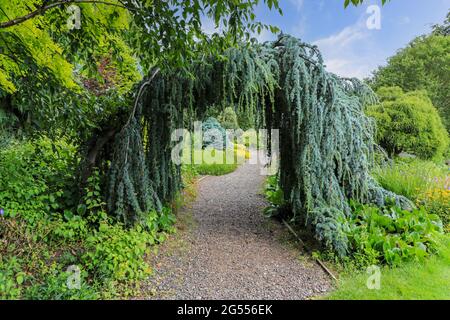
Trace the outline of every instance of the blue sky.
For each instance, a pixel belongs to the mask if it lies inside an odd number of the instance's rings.
[[[387,58],[395,54],[397,50],[403,47],[415,37],[429,32],[432,25],[443,21],[450,7],[450,0],[392,0],[382,8],[380,0],[370,0],[365,4],[356,8],[351,6],[344,10],[343,5],[344,0],[280,0],[280,5],[283,10],[283,16],[261,5],[256,10],[257,19],[265,23],[276,25],[285,33],[289,33],[307,42],[317,44],[322,52],[328,70],[343,76],[351,76],[362,78],[368,76],[377,66],[385,64]],[[370,15],[366,11],[370,5],[380,5],[381,9],[381,30],[367,29],[366,22]],[[276,37],[267,31],[256,37],[261,41],[271,40]]]

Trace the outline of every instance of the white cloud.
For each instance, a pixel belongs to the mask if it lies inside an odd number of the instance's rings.
[[[304,0],[290,0],[291,4],[298,10],[296,11],[301,11],[302,7],[303,9]]]
[[[341,50],[354,44],[355,41],[359,41],[365,39],[368,35],[368,34],[361,25],[357,24],[352,26],[345,28],[338,33],[330,36],[326,38],[320,39],[314,42],[314,44],[322,48],[327,49],[331,49],[335,50],[340,48]]]
[[[367,29],[364,16],[358,22],[353,25],[346,27],[339,32],[318,40],[313,43],[319,47],[322,54],[328,71],[332,72],[343,77],[355,77],[361,79],[370,75],[371,71],[375,69],[382,62],[382,58],[378,49],[374,45],[372,37],[374,31]]]

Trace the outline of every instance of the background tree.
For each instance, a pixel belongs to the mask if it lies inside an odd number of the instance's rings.
[[[238,129],[239,127],[238,121],[236,113],[233,108],[234,107],[226,107],[219,116],[218,120],[223,128],[228,129]]]
[[[377,139],[379,144],[392,156],[397,155],[403,151],[412,153],[423,159],[442,158],[443,155],[448,145],[448,135],[437,111],[428,97],[425,91],[415,91],[404,94],[400,87],[382,87],[378,91],[381,100],[380,104],[369,107],[366,112],[370,116],[374,117],[377,123]]]
[[[449,12],[447,19],[443,25],[434,26],[434,31],[429,35],[416,38],[405,48],[401,50],[394,56],[389,59],[387,66],[381,67],[375,72],[370,82],[372,86],[375,90],[385,86],[400,86],[405,92],[425,89],[428,93],[433,103],[438,110],[448,131],[450,131],[450,55],[449,51],[450,45],[450,38],[448,34],[450,18]]]

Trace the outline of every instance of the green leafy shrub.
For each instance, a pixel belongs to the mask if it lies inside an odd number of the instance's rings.
[[[128,229],[119,224],[112,225],[106,221],[99,222],[99,229],[92,228],[86,220],[77,215],[56,219],[42,218],[32,225],[20,217],[0,217],[0,298],[9,299],[94,299],[104,294],[110,298],[123,293],[116,282],[120,282],[120,288],[144,277],[152,272],[145,256],[155,248],[154,244],[164,241],[168,232],[174,232],[175,217],[170,209],[166,208],[161,213],[153,212],[148,215],[148,231],[139,226],[132,229]],[[67,285],[67,267],[73,265],[81,269],[81,289],[70,289]]]
[[[55,241],[61,240],[69,243],[79,241],[80,239],[84,239],[87,235],[89,230],[87,221],[83,219],[80,216],[74,215],[69,211],[65,211],[64,218],[58,217],[53,221],[52,220],[53,227],[50,234],[48,235],[50,239],[57,240]]]
[[[431,188],[422,194],[417,198],[416,203],[418,206],[422,206],[428,211],[439,216],[442,220],[447,232],[449,231],[450,219],[450,177],[446,181],[445,186],[440,188],[439,187]]]
[[[89,300],[98,299],[99,295],[96,289],[87,283],[87,272],[81,270],[80,275],[80,286],[76,288],[70,288],[67,286],[68,278],[73,274],[70,272],[56,268],[46,276],[46,281],[27,288],[26,293],[26,298],[33,300]]]
[[[22,291],[21,285],[23,282],[23,274],[21,271],[21,267],[16,257],[6,257],[0,254],[0,299],[20,299]]]
[[[428,214],[424,209],[416,209],[411,211],[403,210],[393,205],[390,205],[383,208],[367,205],[362,205],[352,201],[351,205],[353,213],[349,225],[350,227],[347,234],[353,254],[353,258],[363,261],[365,260],[368,264],[380,263],[395,266],[405,261],[420,260],[432,253],[436,253],[436,238],[438,234],[442,232],[442,223],[437,215]]]
[[[106,210],[106,202],[102,199],[100,183],[100,175],[99,170],[95,169],[87,180],[87,185],[84,191],[85,191],[80,203],[77,208],[77,213],[84,217],[92,226],[97,226],[99,222],[107,220],[108,216]]]
[[[237,117],[236,113],[233,108],[234,107],[228,107],[223,110],[221,114],[219,115],[218,120],[223,128],[226,129],[231,129],[235,130],[239,128],[238,120]]]
[[[395,86],[391,86],[393,87],[382,87],[377,90],[377,94],[381,102],[390,101],[394,101],[398,98],[402,96],[404,92],[401,87]]]
[[[381,104],[368,107],[366,114],[376,119],[378,129],[377,134],[377,138],[378,142],[391,156],[396,155],[404,151],[412,153],[423,159],[442,158],[447,149],[449,140],[447,131],[442,123],[440,116],[428,97],[425,91],[416,91],[403,94],[400,88],[382,88],[378,91],[381,100]]]
[[[150,267],[145,260],[145,255],[149,253],[150,247],[155,244],[155,234],[145,231],[139,226],[127,231],[121,224],[111,225],[102,222],[98,231],[94,231],[86,240],[86,248],[87,252],[82,256],[82,262],[86,269],[99,279],[130,280],[134,280],[141,279],[152,272]]]
[[[156,239],[160,242],[162,237],[164,237],[164,232],[170,233],[174,233],[176,230],[174,226],[175,222],[176,222],[176,218],[171,209],[167,207],[163,207],[162,211],[158,212],[155,210],[151,211],[147,216],[146,223],[148,230],[154,234]],[[154,232],[163,232],[158,234]]]
[[[11,299],[71,299],[92,297],[93,290],[87,283],[87,274],[82,274],[82,290],[69,289],[66,284],[67,275],[66,270],[69,265],[79,265],[78,254],[82,249],[83,239],[81,234],[85,234],[86,229],[82,220],[78,220],[75,225],[71,221],[51,220],[45,217],[35,221],[32,225],[26,220],[21,217],[0,217],[0,298]],[[83,232],[77,232],[81,223]]]
[[[105,212],[105,204],[101,194],[99,173],[96,169],[88,180],[81,204],[77,207],[65,198],[66,192],[70,192],[73,172],[73,165],[70,159],[75,153],[72,147],[63,141],[53,142],[45,138],[33,142],[15,143],[0,151],[0,186],[2,191],[0,195],[0,298],[9,299],[95,299],[103,296],[112,298],[122,293],[128,285],[150,273],[150,269],[145,257],[154,248],[153,244],[165,241],[166,234],[174,231],[175,216],[169,208],[164,208],[161,212],[153,211],[145,215],[145,223],[141,226],[130,229],[115,223]],[[69,289],[66,283],[69,275],[67,268],[73,264],[81,269],[81,289]]]
[[[145,215],[146,217],[145,225],[138,225],[130,229],[125,227],[119,223],[112,224],[105,220],[99,220],[99,225],[98,230],[94,229],[88,235],[85,241],[85,247],[86,251],[81,258],[81,262],[86,268],[95,278],[121,281],[128,280],[139,280],[150,274],[151,270],[146,258],[155,244],[163,242],[166,238],[166,234],[175,232],[174,224],[176,219],[171,209],[164,206],[161,212],[154,210]]]
[[[284,195],[283,190],[280,188],[277,175],[274,175],[267,178],[265,186],[265,191],[264,191],[266,199],[269,201],[270,205],[264,209],[265,216],[271,217],[275,216],[279,214],[281,209],[285,206]]]
[[[53,142],[47,138],[41,138],[34,141],[13,143],[5,149],[0,151],[0,192],[0,208],[4,209],[6,216],[14,217],[18,214],[26,218],[31,222],[51,213],[73,204],[73,188],[70,187],[73,179],[75,148],[63,140]]]

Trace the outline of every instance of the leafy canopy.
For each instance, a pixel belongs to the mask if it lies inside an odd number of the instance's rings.
[[[45,77],[52,76],[62,85],[71,88],[77,87],[72,74],[75,66],[81,65],[82,70],[96,61],[92,58],[103,53],[117,53],[117,60],[122,66],[133,66],[131,57],[137,56],[145,74],[155,64],[162,68],[173,67],[185,69],[192,59],[202,57],[202,52],[217,53],[238,39],[250,39],[252,32],[259,32],[265,27],[276,33],[277,28],[257,22],[253,11],[260,2],[264,2],[271,8],[281,11],[276,0],[257,0],[235,1],[197,0],[191,1],[181,0],[159,1],[69,1],[14,0],[0,4],[0,14],[1,54],[5,57],[0,64],[0,89],[9,93],[17,91],[12,79],[23,77],[32,72],[38,72],[45,82]],[[65,10],[71,4],[75,4],[81,8],[81,29],[68,30],[66,24],[71,14]],[[220,32],[210,36],[203,31],[202,24],[206,17],[212,19],[217,27],[222,27]],[[30,63],[35,66],[35,70],[29,70]],[[128,70],[125,75],[130,75]]]
[[[27,133],[37,128],[55,129],[87,135],[92,127],[101,127],[104,123],[121,122],[117,117],[126,112],[134,85],[156,65],[163,70],[176,69],[180,72],[188,74],[192,62],[211,55],[220,55],[226,47],[233,46],[237,40],[246,42],[254,34],[266,28],[276,33],[277,28],[257,22],[253,11],[258,4],[263,3],[272,9],[281,11],[276,0],[218,1],[214,0],[126,1],[111,0],[105,1],[69,1],[13,0],[8,2],[2,1],[0,7],[0,126],[27,127]],[[73,3],[81,9],[81,28],[69,30],[66,23],[72,14],[66,10]],[[211,35],[206,34],[202,27],[206,19],[211,19],[221,30]]]
[[[132,83],[140,80],[132,50],[127,46],[121,33],[128,29],[131,21],[128,12],[115,6],[99,4],[89,4],[79,3],[82,25],[80,29],[69,30],[66,23],[71,14],[65,10],[67,6],[55,7],[44,14],[8,27],[0,28],[0,45],[2,58],[0,64],[0,90],[9,93],[17,92],[17,83],[32,73],[36,85],[42,84],[48,81],[53,81],[55,86],[60,86],[76,91],[80,91],[80,81],[75,77],[75,73],[85,77],[98,77],[97,66],[100,58],[104,56],[111,56],[112,62],[119,72],[118,82],[122,88],[129,89]],[[18,0],[13,0],[0,4],[0,22],[8,21],[13,17],[25,15],[31,10],[40,8],[41,1],[31,0],[24,1]]]

